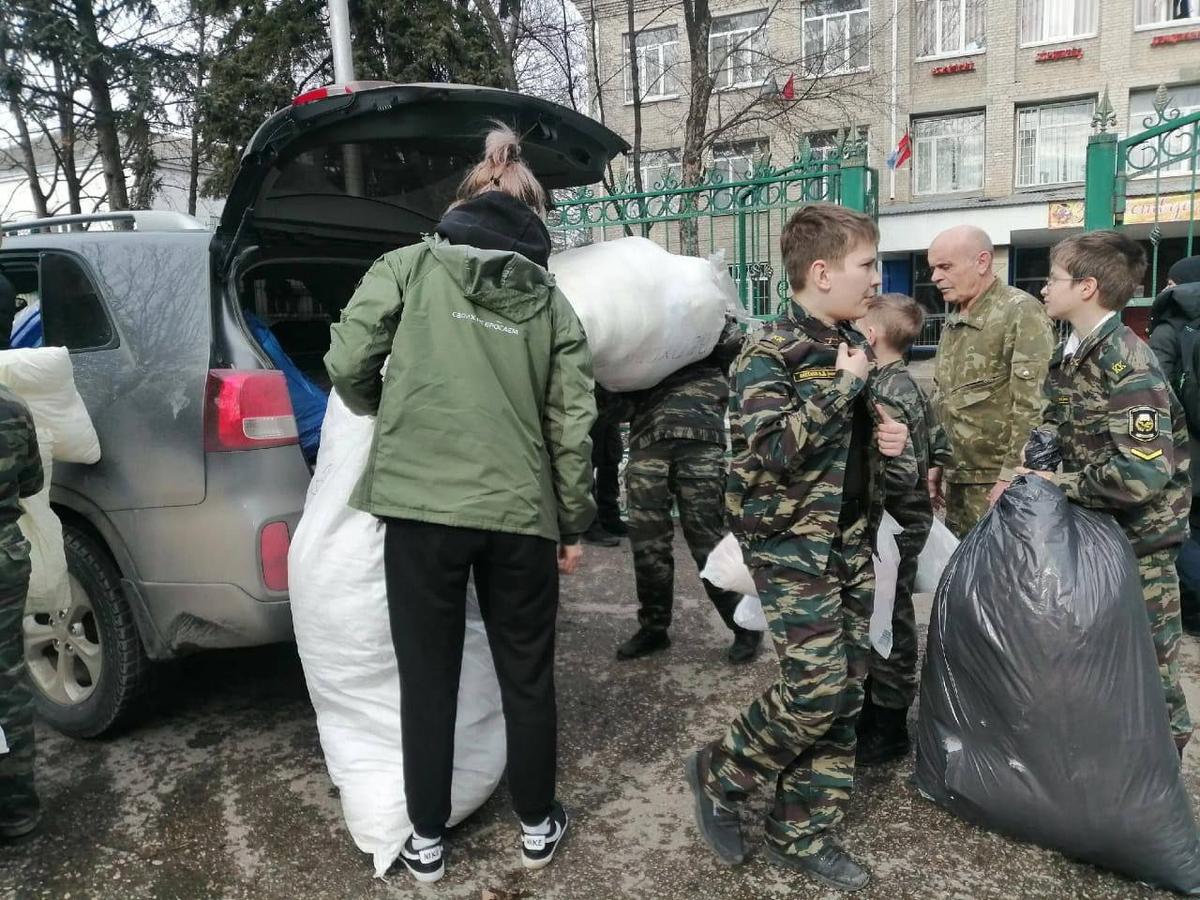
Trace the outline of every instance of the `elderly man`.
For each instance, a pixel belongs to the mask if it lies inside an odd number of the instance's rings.
[[[953,309],[946,318],[935,365],[936,408],[951,443],[952,463],[929,472],[930,493],[937,505],[945,504],[947,527],[961,538],[978,522],[1012,480],[1015,468],[1022,465],[1022,450],[1032,428],[1039,423],[1042,406],[1041,389],[1055,344],[1053,328],[1040,302],[1023,291],[1003,284],[993,272],[993,245],[985,232],[973,226],[957,226],[938,234],[927,252],[933,282]]]

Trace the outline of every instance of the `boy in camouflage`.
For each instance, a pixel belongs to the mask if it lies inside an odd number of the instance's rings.
[[[20,500],[38,493],[43,488],[43,473],[32,416],[22,401],[7,388],[0,385],[0,494],[0,725],[9,748],[7,753],[0,753],[0,843],[21,838],[35,830],[40,818],[40,806],[34,784],[34,739],[33,698],[26,678],[22,626],[31,567],[30,546],[17,524],[22,512]]]
[[[907,730],[907,711],[916,697],[918,648],[912,594],[920,556],[933,523],[933,506],[926,483],[929,470],[949,463],[951,451],[949,441],[935,414],[931,400],[912,377],[903,357],[920,333],[924,322],[924,310],[910,297],[900,294],[886,294],[869,301],[867,314],[857,323],[875,354],[876,369],[872,384],[872,396],[898,421],[908,426],[910,442],[903,455],[887,460],[885,472],[885,508],[903,529],[896,537],[899,564],[892,621],[893,645],[887,660],[874,651],[870,652],[863,710],[858,722],[857,766],[876,766],[906,756],[910,748]]]
[[[1113,515],[1128,537],[1137,559],[1172,732],[1180,755],[1193,731],[1180,681],[1178,655],[1181,632],[1179,586],[1174,562],[1180,546],[1188,538],[1191,495],[1188,434],[1183,411],[1150,349],[1120,320],[1119,313],[1142,282],[1147,264],[1140,245],[1116,231],[1099,231],[1068,238],[1052,250],[1050,275],[1042,292],[1050,318],[1071,323],[1074,333],[1054,352],[1045,386],[1045,405],[1039,430],[1056,436],[1064,459],[1059,473],[1032,472],[1057,484],[1072,502]]]
[[[793,297],[788,311],[749,341],[735,364],[730,409],[733,456],[726,501],[733,529],[747,558],[780,663],[779,681],[735,719],[723,737],[689,756],[686,769],[701,835],[727,866],[745,859],[737,808],[753,789],[774,784],[776,801],[767,821],[766,858],[844,890],[866,885],[870,874],[831,840],[828,833],[843,818],[853,784],[856,719],[862,704],[874,581],[870,550],[882,510],[884,457],[900,456],[907,445],[907,429],[869,401],[870,355],[864,337],[849,324],[862,316],[880,281],[876,263],[877,226],[869,217],[840,207],[814,204],[795,212],[781,234],[781,248]]]

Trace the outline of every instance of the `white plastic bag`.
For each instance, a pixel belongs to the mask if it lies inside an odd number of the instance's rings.
[[[398,671],[390,631],[383,563],[383,529],[377,518],[350,508],[346,503],[367,459],[375,419],[353,415],[333,392],[323,425],[320,452],[303,514],[289,551],[289,583],[295,635],[329,773],[339,792],[347,827],[360,850],[372,854],[377,876],[389,869],[411,829],[405,799]],[[473,593],[469,596],[455,738],[451,825],[479,808],[492,795],[506,766],[505,736],[499,689],[483,624]]]
[[[41,347],[0,351],[0,381],[16,393],[29,406],[38,428],[47,429],[53,433],[55,441],[54,460],[61,462],[91,464],[100,460],[101,452],[98,438],[86,408],[75,387],[70,357],[66,347]]]
[[[749,570],[743,559],[741,550],[732,534],[728,534],[710,554],[701,573],[702,577],[720,589],[739,591],[744,595],[735,610],[734,619],[737,624],[747,629],[765,631],[768,625]],[[895,536],[901,529],[893,518],[885,513],[878,532],[876,550],[876,583],[875,606],[870,625],[871,643],[884,659],[890,655],[892,640],[891,620],[894,603],[899,556]]]
[[[582,323],[591,350],[595,380],[608,390],[619,392],[649,388],[682,367],[705,357],[712,351],[723,328],[726,308],[736,304],[729,275],[711,261],[670,253],[648,238],[628,237],[561,252],[550,257],[549,268]]]
[[[22,501],[24,512],[18,523],[23,535],[30,543],[31,572],[26,603],[26,614],[49,613],[64,608],[70,597],[68,574],[61,522],[50,506],[49,487],[52,475],[53,453],[56,443],[52,433],[48,429],[38,428],[37,435],[45,482],[43,490]]]
[[[943,573],[960,542],[941,520],[935,518],[927,541],[919,557],[914,589],[914,593],[931,593],[936,591]]]

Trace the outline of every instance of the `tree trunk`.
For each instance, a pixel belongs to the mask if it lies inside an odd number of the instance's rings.
[[[201,13],[197,19],[197,54],[190,142],[188,169],[189,176],[187,210],[189,215],[196,215],[200,165],[199,152],[199,131],[195,113],[199,108],[207,71],[207,50],[206,46],[207,16]]]
[[[482,0],[478,4],[478,8],[484,19],[501,58],[502,69],[501,73],[504,81],[503,87],[514,92],[518,90],[515,66],[515,40],[510,41],[496,8],[493,4],[493,0]],[[515,21],[520,12],[519,2],[512,2],[511,13]]]
[[[69,83],[61,62],[56,60],[53,64],[56,91],[55,95],[59,124],[59,155],[68,192],[68,203],[71,214],[77,215],[82,213],[81,182],[77,166],[75,141],[76,131],[73,109],[73,83]]]
[[[8,109],[17,127],[19,145],[21,157],[21,167],[26,174],[37,218],[45,218],[49,216],[47,200],[38,173],[37,163],[27,122],[19,98],[19,81],[9,67],[7,57],[8,48],[6,41],[0,41],[0,79],[11,91],[8,97]],[[0,31],[0,37],[6,36]]]
[[[128,194],[109,82],[109,69],[104,58],[104,50],[99,41],[92,0],[75,0],[76,16],[84,58],[84,76],[93,101],[98,154],[101,159],[110,211],[129,209]]]
[[[701,183],[704,174],[703,155],[709,107],[713,89],[713,79],[709,70],[708,47],[712,21],[708,0],[683,0],[692,83],[685,126],[681,165],[683,186],[695,186]],[[694,218],[686,218],[680,221],[680,241],[683,254],[700,256],[698,221]]]

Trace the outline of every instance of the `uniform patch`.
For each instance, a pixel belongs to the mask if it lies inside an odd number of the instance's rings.
[[[1159,437],[1158,416],[1157,411],[1150,407],[1143,406],[1129,409],[1129,436],[1135,440],[1146,443],[1153,441]],[[1115,370],[1117,364],[1113,364]]]
[[[1054,403],[1061,405],[1070,405],[1071,402],[1070,395],[1066,394],[1060,394],[1055,398]]]
[[[774,343],[778,345],[782,345],[788,342],[788,338],[783,335],[777,334],[773,334],[768,339]]]
[[[1115,375],[1122,375],[1129,367],[1127,363],[1123,361],[1115,361],[1110,367],[1110,371]]]
[[[1152,461],[1162,456],[1164,452],[1160,449],[1151,451],[1147,451],[1140,448],[1130,448],[1130,454],[1144,461]]]
[[[816,379],[834,378],[837,374],[836,368],[822,367],[813,367],[800,370],[793,374],[794,381],[799,382]]]

